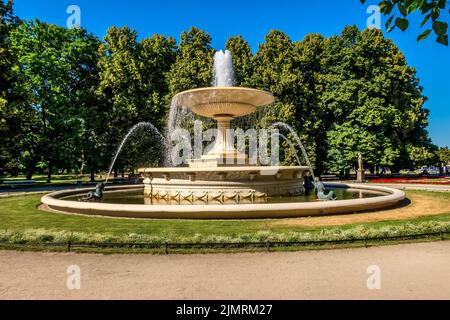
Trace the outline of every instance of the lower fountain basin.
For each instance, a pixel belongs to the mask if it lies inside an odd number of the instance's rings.
[[[145,168],[137,170],[144,178],[144,195],[149,198],[162,199],[188,200],[192,201],[201,200],[207,202],[217,200],[224,201],[228,199],[239,201],[276,196],[289,196],[302,195],[304,191],[304,176],[308,168],[301,166],[273,167],[254,166],[230,167],[210,168],[212,167],[194,168],[189,167],[181,168]]]
[[[141,204],[111,203],[97,202],[80,202],[75,200],[93,189],[82,189],[58,191],[42,197],[43,209],[64,213],[116,217],[164,219],[242,219],[298,217],[343,214],[351,214],[356,212],[378,210],[396,205],[405,200],[405,192],[396,189],[384,187],[355,184],[333,183],[325,183],[326,188],[333,189],[343,189],[348,192],[370,193],[374,196],[333,201],[321,201],[313,200],[305,202],[295,202],[290,196],[288,203],[286,198],[281,197],[275,202],[267,201],[263,203],[259,202],[230,204],[226,202],[219,204],[212,202],[208,204],[201,204],[197,202],[184,204],[170,202],[165,204],[151,204],[149,197]],[[124,187],[107,187],[106,194],[136,189],[136,185]],[[142,185],[139,190],[143,189]]]

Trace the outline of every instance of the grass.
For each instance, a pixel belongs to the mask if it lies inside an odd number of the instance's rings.
[[[62,175],[56,174],[57,175],[52,175],[52,179],[50,183],[47,183],[47,174],[36,174],[31,178],[37,183],[28,185],[19,185],[13,186],[17,189],[30,188],[39,188],[53,186],[51,187],[59,186],[63,186],[74,185],[81,181],[85,184],[90,184],[90,175],[85,175],[81,176],[73,174],[66,174]],[[5,181],[9,181],[13,180],[15,181],[22,180],[26,180],[26,176],[21,175],[14,177],[0,178],[0,182]],[[0,183],[0,189],[11,189],[11,186],[6,184]],[[96,174],[96,179],[100,181],[106,179],[106,173],[101,175],[102,180]]]
[[[89,183],[90,177],[87,175],[81,178],[76,175],[52,175],[52,179],[50,183],[47,183],[47,175],[35,175],[31,178],[37,183],[30,185],[32,184],[26,185],[18,185],[14,186],[15,189],[32,188],[39,188],[51,186],[60,186],[75,185],[78,181],[82,181],[84,183]],[[18,176],[16,177],[1,178],[0,181],[9,181],[13,180],[15,181],[22,180],[26,180],[26,176]],[[11,189],[11,186],[6,184],[0,183],[0,189]]]
[[[402,235],[444,231],[450,231],[450,212],[442,215],[429,217],[422,217],[410,220],[379,221],[362,224],[350,224],[341,226],[319,227],[291,226],[278,224],[279,219],[251,220],[164,220],[122,219],[67,215],[41,211],[36,208],[42,195],[29,195],[0,198],[0,242],[13,244],[49,244],[53,242],[66,242],[70,240],[74,242],[86,243],[93,242],[97,243],[116,242],[138,243],[142,242],[151,243],[163,243],[192,242],[196,243],[211,242],[237,242],[293,241],[326,240],[335,240],[370,237]],[[415,191],[408,191],[408,193],[425,194],[440,199],[450,199],[450,193]],[[146,251],[132,248],[123,249],[97,249],[102,251],[125,252]],[[183,250],[188,253],[192,250]]]

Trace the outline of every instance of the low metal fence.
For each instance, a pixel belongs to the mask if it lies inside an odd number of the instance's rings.
[[[112,249],[124,249],[128,248],[137,249],[157,249],[166,254],[170,254],[170,250],[191,249],[263,249],[269,251],[272,249],[294,247],[308,247],[347,244],[355,244],[360,243],[367,247],[373,242],[412,240],[431,238],[439,238],[445,241],[450,231],[442,231],[438,232],[405,235],[389,236],[327,240],[284,241],[246,242],[227,242],[175,243],[170,242],[156,243],[128,243],[120,242],[98,243],[94,242],[88,243],[87,242],[79,243],[70,241],[64,242],[18,243],[0,242],[0,247],[27,248],[61,248],[69,252],[77,248]]]

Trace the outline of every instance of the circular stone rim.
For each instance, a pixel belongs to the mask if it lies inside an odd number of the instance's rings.
[[[83,202],[60,200],[61,197],[72,195],[92,190],[92,188],[75,189],[53,192],[42,197],[40,201],[50,209],[64,213],[129,218],[170,219],[239,219],[284,218],[346,214],[350,214],[362,211],[372,211],[394,206],[406,198],[405,192],[393,188],[378,186],[371,186],[359,184],[335,183],[324,183],[328,187],[387,192],[388,195],[370,198],[329,201],[284,203],[256,204],[210,205],[148,205],[126,204],[113,204],[89,202]],[[141,189],[135,185],[129,186],[108,187],[109,190],[132,189]]]

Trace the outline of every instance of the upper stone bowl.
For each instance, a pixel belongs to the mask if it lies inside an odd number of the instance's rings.
[[[264,91],[256,89],[240,87],[212,87],[208,88],[202,88],[185,91],[180,93],[175,96],[178,105],[188,107],[193,112],[199,115],[210,118],[225,116],[234,118],[246,115],[255,111],[257,107],[264,106],[272,103],[276,100],[273,95]]]

